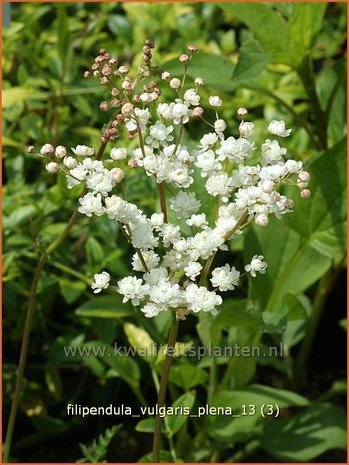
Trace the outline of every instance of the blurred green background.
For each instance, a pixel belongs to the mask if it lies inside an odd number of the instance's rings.
[[[200,48],[189,69],[189,80],[201,75],[206,81],[202,96],[219,94],[225,102],[222,111],[231,134],[237,134],[236,108],[246,107],[255,126],[256,142],[263,142],[270,119],[284,119],[293,132],[285,144],[291,157],[303,161],[312,174],[312,198],[305,202],[296,200],[295,212],[282,222],[274,221],[265,229],[252,228],[244,239],[230,244],[230,261],[239,265],[256,253],[262,253],[269,264],[267,275],[247,283],[223,305],[222,316],[214,323],[205,315],[189,319],[182,325],[180,340],[197,346],[210,340],[222,344],[258,345],[263,348],[283,342],[284,354],[276,359],[218,359],[215,369],[225,386],[214,394],[213,405],[239,405],[263,401],[275,405],[282,394],[284,410],[280,419],[263,420],[260,415],[237,419],[213,418],[191,420],[179,426],[173,439],[179,460],[186,462],[220,462],[287,461],[345,462],[345,316],[346,138],[346,3],[338,3],[58,3],[10,3],[10,20],[3,28],[3,81],[4,245],[3,268],[4,292],[4,423],[6,428],[32,275],[40,253],[62,231],[77,202],[79,192],[66,190],[64,176],[49,176],[38,159],[26,153],[26,146],[87,144],[98,148],[100,131],[109,116],[98,109],[104,90],[94,79],[84,80],[82,76],[102,46],[134,68],[139,63],[141,47],[147,37],[155,41],[154,62],[175,75],[181,71],[177,58],[191,42]],[[131,253],[115,226],[108,219],[80,217],[65,244],[50,257],[40,279],[28,358],[12,450],[12,461],[30,462],[41,461],[149,461],[151,437],[148,424],[137,425],[132,419],[66,417],[66,403],[93,405],[155,403],[155,391],[151,377],[161,372],[161,362],[126,357],[121,360],[98,357],[64,357],[63,345],[133,344],[146,331],[157,343],[165,342],[169,322],[166,313],[150,322],[109,294],[94,299],[88,286],[94,273],[107,269],[116,279],[129,273]],[[172,402],[182,395],[188,400],[196,391],[196,405],[204,405],[211,390],[212,361],[198,361],[177,357],[169,389]],[[126,197],[151,212],[157,207],[151,180],[134,171],[125,180]],[[196,123],[190,124],[183,138],[188,145],[202,134]],[[174,460],[164,440],[162,460]],[[120,140],[111,146],[123,146],[126,141]],[[109,429],[121,422],[122,428]]]

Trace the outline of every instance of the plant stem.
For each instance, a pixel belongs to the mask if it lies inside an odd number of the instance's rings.
[[[161,377],[159,389],[157,402],[157,406],[158,410],[165,405],[165,400],[168,381],[170,370],[172,364],[172,360],[178,332],[179,322],[176,318],[175,312],[173,312],[172,320],[169,332],[169,335],[167,345],[167,350],[162,372]],[[153,440],[153,462],[159,462],[159,456],[161,433],[161,416],[157,413],[155,421],[155,426]]]
[[[172,436],[168,435],[168,439],[170,451],[172,458],[175,463],[178,461],[175,448],[174,442]],[[159,392],[160,385],[157,373],[156,372],[153,365],[151,367],[151,371],[154,383],[157,393]],[[170,433],[170,429],[169,429],[167,416],[165,414],[164,419],[164,421],[167,432],[168,433]]]
[[[19,404],[20,393],[22,385],[28,350],[32,321],[35,308],[35,300],[39,279],[48,255],[54,252],[66,238],[75,222],[78,215],[78,206],[77,206],[71,216],[67,224],[62,232],[54,242],[41,254],[34,273],[30,291],[26,317],[24,328],[16,381],[15,387],[6,434],[6,437],[4,445],[3,463],[8,463],[9,459],[14,427]],[[102,156],[106,147],[107,143],[102,143],[95,158],[99,160]],[[87,191],[86,186],[81,195],[83,195]]]
[[[46,255],[42,254],[37,264],[34,275],[31,287],[27,312],[24,329],[23,336],[16,382],[13,401],[11,407],[11,408],[4,447],[3,463],[8,463],[15,421],[19,403],[20,393],[24,372],[28,349],[31,324],[35,306],[35,300],[37,285],[46,259]]]
[[[161,210],[164,216],[164,222],[166,223],[168,222],[167,209],[166,203],[165,188],[165,184],[166,183],[162,182],[158,184],[159,196],[160,200]]]

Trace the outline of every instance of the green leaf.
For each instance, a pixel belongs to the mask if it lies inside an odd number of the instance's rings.
[[[66,10],[67,5],[63,3],[59,3],[56,5],[57,9],[57,30],[58,46],[58,50],[62,63],[65,63],[69,46],[70,39],[69,32],[69,27],[68,18]]]
[[[303,462],[308,463],[328,450],[333,449],[345,449],[346,445],[346,417],[344,412],[339,407],[326,403],[313,405],[289,419],[276,420],[274,419],[266,423],[265,429],[261,439],[262,447],[279,460],[287,462]]]
[[[234,66],[227,58],[221,55],[213,55],[204,53],[200,53],[194,57],[188,69],[188,75],[194,79],[198,76],[201,76],[204,80],[207,86],[213,87],[215,90],[230,91],[234,88],[232,78]],[[164,69],[168,70],[173,76],[181,76],[183,72],[183,66],[177,58],[168,62],[163,65]]]
[[[62,277],[59,281],[60,290],[65,301],[69,304],[73,303],[84,291],[87,287],[86,284],[80,281],[71,281],[67,279],[63,278]]]
[[[179,413],[181,414],[167,415],[168,435],[171,437],[178,432],[188,419],[190,414]],[[195,392],[191,391],[193,392],[188,392],[179,397],[172,405],[173,409],[179,408],[180,409],[188,409],[190,412],[195,402]]]
[[[136,349],[137,353],[148,361],[150,362],[154,361],[156,357],[155,344],[153,340],[148,333],[148,332],[141,328],[139,328],[134,325],[130,323],[124,323],[124,331],[131,346]]]
[[[264,51],[273,54],[273,62],[283,62],[285,59],[284,55],[288,50],[288,44],[287,23],[281,16],[266,5],[261,3],[234,3],[230,2],[218,4],[222,9],[245,23],[253,33],[254,36],[260,44]]]
[[[270,222],[267,228],[251,227],[245,237],[244,258],[248,263],[253,255],[260,254],[264,256],[268,266],[266,274],[250,278],[251,292],[251,298],[259,301],[262,311],[267,310],[271,312],[284,312],[282,300],[286,294],[298,295],[319,279],[329,268],[332,259],[317,252],[308,242],[304,236],[302,236],[286,226],[285,222],[274,218]],[[325,216],[327,212],[322,212]]]
[[[49,95],[45,92],[40,92],[32,88],[20,87],[13,87],[7,88],[2,90],[2,104],[3,110],[11,106],[16,103],[25,101],[26,100],[46,100]]]
[[[220,311],[213,321],[212,325],[215,327],[224,328],[228,328],[238,326],[242,326],[246,328],[258,329],[262,329],[262,322],[258,303],[247,299],[244,300],[226,299],[220,307]]]
[[[300,51],[303,55],[310,50],[318,33],[320,32],[322,26],[324,14],[327,7],[327,3],[318,3],[303,2],[301,3],[294,3],[292,12],[288,26],[288,32],[291,40],[290,47],[291,49]]]
[[[88,266],[93,269],[97,269],[99,270],[104,259],[105,255],[102,247],[98,241],[92,236],[91,236],[87,239],[85,248],[86,250],[86,255]]]
[[[109,318],[119,318],[128,317],[131,315],[130,310],[130,305],[123,304],[120,296],[116,295],[114,296],[103,296],[90,299],[75,310],[75,314],[79,316],[86,317]]]
[[[248,387],[240,391],[222,391],[218,393],[211,403],[211,407],[231,408],[234,415],[241,415],[238,417],[234,417],[227,415],[211,415],[208,417],[209,425],[209,434],[219,440],[233,442],[237,442],[245,440],[253,434],[253,429],[262,417],[262,407],[266,405],[272,405],[275,413],[276,409],[275,404],[281,409],[286,407],[297,406],[301,407],[309,404],[307,399],[297,394],[290,391],[275,388],[256,384]],[[243,405],[245,405],[246,412],[251,412],[251,415],[242,415],[243,411]]]
[[[202,369],[193,365],[185,364],[186,365],[173,366],[171,369],[169,378],[171,383],[178,385],[186,391],[188,391],[195,386],[200,384],[204,384],[207,380],[208,376],[206,372]]]
[[[112,377],[120,377],[133,387],[137,387],[139,385],[140,377],[140,371],[136,362],[130,357],[118,352],[111,346],[100,341],[91,341],[83,345],[86,348],[91,348],[91,355],[84,357],[85,359],[93,356],[97,356],[106,364],[113,369]]]
[[[287,225],[302,236],[303,240],[308,242],[311,247],[327,257],[334,258],[342,255],[346,248],[346,141],[345,139],[314,160],[307,168],[311,175],[310,187],[312,195],[308,202],[298,198],[295,203],[294,213],[290,214],[286,221]]]
[[[110,30],[116,37],[125,39],[126,40],[132,40],[132,26],[128,19],[125,16],[116,14],[111,14],[113,15],[108,15],[108,26]]]
[[[46,384],[50,393],[52,394],[57,401],[61,401],[62,397],[62,384],[60,375],[58,370],[49,368],[51,369],[45,369],[45,378]]]
[[[136,431],[147,433],[153,433],[155,428],[155,418],[146,418],[137,423],[136,427],[135,428]],[[162,433],[166,433],[165,429],[164,424],[162,424],[161,429]]]
[[[238,61],[233,73],[233,80],[238,80],[247,79],[259,76],[261,72],[265,67],[271,60],[271,55],[263,51],[260,47],[257,42],[253,41],[248,42],[244,43],[240,50]]]
[[[37,208],[33,205],[24,205],[13,210],[9,215],[4,217],[3,225],[4,229],[12,230],[19,226],[31,218],[35,218],[37,215]]]

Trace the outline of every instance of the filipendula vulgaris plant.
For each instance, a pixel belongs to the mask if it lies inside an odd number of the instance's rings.
[[[283,121],[272,120],[268,126],[269,136],[259,148],[253,142],[254,124],[246,120],[248,111],[244,108],[236,109],[241,121],[237,131],[238,137],[228,134],[226,121],[218,115],[223,100],[214,94],[207,99],[215,115],[213,124],[206,120],[201,105],[200,89],[205,83],[201,77],[197,77],[192,88],[185,88],[188,67],[198,49],[195,45],[190,45],[187,52],[178,57],[184,68],[182,77],[174,77],[168,72],[153,66],[151,62],[154,44],[148,39],[143,47],[142,62],[133,76],[127,66],[120,64],[118,59],[101,49],[90,70],[84,73],[84,77],[95,76],[108,91],[108,99],[100,103],[101,111],[114,110],[113,119],[102,133],[101,144],[116,141],[122,128],[126,128],[129,140],[137,139],[137,148],[130,150],[126,144],[115,144],[107,157],[96,156],[94,148],[82,145],[71,149],[71,153],[63,146],[43,145],[39,155],[46,160],[46,169],[51,173],[62,171],[66,174],[68,190],[80,185],[85,186],[78,210],[83,216],[107,215],[110,220],[117,222],[124,236],[134,249],[132,264],[133,273],[116,282],[116,289],[123,297],[123,302],[131,301],[135,310],[143,313],[146,318],[154,318],[162,312],[172,312],[172,320],[158,396],[158,407],[164,407],[167,384],[179,323],[189,315],[204,312],[216,315],[227,291],[232,291],[238,286],[243,272],[253,277],[266,272],[267,264],[262,255],[254,255],[241,271],[228,264],[210,269],[217,250],[228,251],[227,242],[243,233],[247,225],[254,223],[261,227],[266,227],[272,214],[279,219],[293,210],[294,201],[279,192],[283,185],[296,185],[302,198],[309,198],[309,173],[303,170],[302,162],[290,159],[279,141],[291,134],[291,129],[286,129]],[[136,205],[124,198],[122,184],[128,170],[143,170],[145,175],[151,177],[158,192],[160,209],[149,217]],[[201,208],[194,176],[196,171],[200,183],[204,185],[208,195],[216,198],[216,219],[211,223]],[[201,137],[191,149],[182,143],[183,129],[193,119],[196,125],[202,125]],[[109,286],[111,278],[107,270],[95,275],[91,288],[96,295]],[[153,443],[153,462],[159,461],[161,418],[157,415]],[[173,101],[162,102],[161,86],[169,86],[173,92]],[[255,151],[260,155],[258,163],[248,164]],[[169,222],[169,209],[175,213],[176,222]]]

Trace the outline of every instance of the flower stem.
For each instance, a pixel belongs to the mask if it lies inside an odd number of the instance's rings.
[[[167,345],[167,350],[161,377],[158,395],[157,404],[158,409],[155,421],[155,426],[153,440],[153,463],[159,462],[159,456],[161,433],[161,421],[162,419],[158,412],[160,408],[164,406],[169,375],[177,337],[179,324],[179,320],[177,320],[175,312],[173,312],[172,320],[169,332],[169,335]]]
[[[159,195],[160,201],[161,210],[164,216],[164,222],[167,223],[168,221],[167,208],[166,203],[165,188],[165,184],[166,183],[162,182],[158,184]]]
[[[42,254],[37,264],[32,283],[29,297],[28,308],[25,322],[20,355],[13,401],[11,407],[4,448],[3,462],[8,463],[10,454],[10,450],[16,416],[18,408],[21,388],[22,384],[28,349],[29,339],[32,320],[35,307],[35,301],[37,285],[46,259],[46,255]]]
[[[42,271],[48,255],[54,252],[62,243],[66,238],[75,222],[78,215],[78,206],[77,206],[71,216],[67,224],[62,232],[58,237],[46,250],[40,257],[35,270],[30,291],[26,317],[23,333],[22,342],[18,367],[15,387],[6,434],[4,446],[3,463],[8,463],[9,459],[14,427],[18,409],[21,389],[23,380],[28,350],[32,321],[35,308],[35,303],[37,288],[40,277]],[[107,143],[102,143],[95,158],[99,160],[102,156],[106,147]],[[87,191],[86,186],[82,194],[83,195]]]

